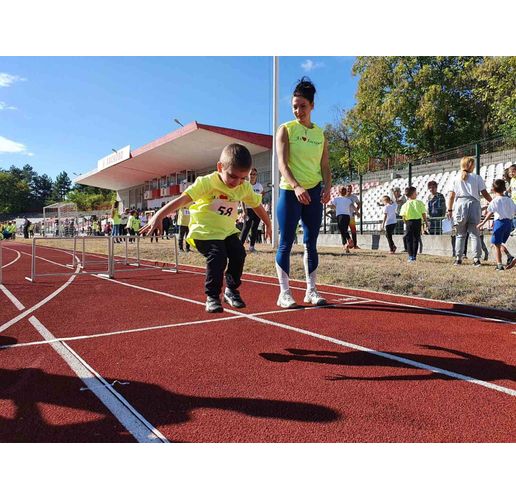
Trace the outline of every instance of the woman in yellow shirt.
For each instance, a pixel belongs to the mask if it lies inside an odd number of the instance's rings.
[[[296,236],[296,229],[300,219],[303,228],[304,260],[307,288],[304,301],[316,305],[321,305],[327,302],[318,294],[316,287],[316,270],[318,266],[318,255],[316,246],[322,218],[323,204],[330,202],[331,174],[328,158],[328,144],[322,129],[311,121],[311,114],[314,108],[315,85],[308,79],[304,77],[297,84],[292,97],[292,109],[295,119],[280,126],[276,136],[276,143],[280,174],[281,172],[280,192],[277,209],[277,215],[280,231],[280,240],[276,256],[276,266],[280,289],[277,305],[283,308],[292,308],[297,306],[289,288],[289,274],[291,249]]]

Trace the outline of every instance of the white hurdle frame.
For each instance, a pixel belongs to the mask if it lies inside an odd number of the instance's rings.
[[[0,285],[3,284],[3,268],[2,270],[3,264],[3,239],[0,239]]]
[[[78,236],[65,238],[63,237],[57,241],[73,241],[72,260],[72,264],[63,264],[64,267],[74,269],[76,265],[76,261],[80,261],[77,265],[80,269],[76,274],[95,275],[107,277],[111,279],[115,279],[115,272],[140,271],[154,269],[158,269],[164,272],[179,272],[178,250],[177,235],[172,235],[174,241],[175,263],[175,267],[168,268],[150,264],[142,264],[140,258],[140,235],[123,235],[121,236]],[[85,239],[97,240],[103,240],[107,242],[107,269],[105,273],[101,270],[91,271],[85,271],[84,269],[88,262],[86,258],[87,254],[85,250],[86,244]],[[34,237],[32,241],[31,268],[31,276],[24,279],[34,283],[38,277],[53,276],[71,276],[73,272],[37,273],[37,257],[36,253],[37,245],[37,240],[44,240],[48,241],[48,239],[43,237]],[[114,248],[115,240],[125,239],[125,261],[115,261]],[[128,254],[128,242],[129,238],[133,238],[136,242],[136,262],[130,264]],[[77,240],[82,240],[82,244],[81,259],[77,258]],[[131,269],[116,269],[115,263],[119,263],[124,262],[126,266],[131,266]],[[2,250],[0,247],[0,264],[2,256]],[[0,267],[0,284],[2,278],[1,269]],[[98,261],[90,261],[89,263],[98,263]]]

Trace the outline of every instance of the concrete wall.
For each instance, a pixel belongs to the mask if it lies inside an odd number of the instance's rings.
[[[453,255],[450,235],[423,235],[423,253],[430,255],[451,256]],[[387,252],[389,249],[385,234],[365,234],[363,235],[357,234],[357,241],[360,248],[369,250],[376,249]],[[342,246],[340,234],[320,234],[318,240],[318,246],[335,246],[340,247]],[[510,252],[516,256],[516,237],[509,237],[507,245]],[[402,235],[394,235],[393,240],[399,251],[403,250],[403,246]],[[493,259],[490,241],[491,235],[487,233],[484,237],[485,243],[490,253],[490,259]],[[471,243],[468,241],[468,256],[471,256]]]

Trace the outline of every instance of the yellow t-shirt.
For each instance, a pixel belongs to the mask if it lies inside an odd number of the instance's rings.
[[[312,188],[319,184],[322,180],[321,163],[325,140],[323,130],[314,123],[312,128],[306,128],[296,120],[282,124],[286,129],[288,134],[289,146],[289,156],[288,165],[294,177],[303,188],[308,189]],[[289,190],[293,189],[282,175],[280,183],[280,188]]]
[[[177,224],[180,226],[189,226],[190,218],[190,206],[192,205],[188,205],[184,207],[183,207],[178,210],[178,215]]]
[[[198,177],[193,185],[189,186],[184,192],[190,196],[194,202],[189,208],[190,214],[189,232],[187,238],[190,244],[196,239],[203,240],[223,240],[230,236],[239,232],[236,223],[238,212],[238,202],[242,201],[250,208],[258,207],[261,203],[262,197],[253,191],[252,186],[248,180],[233,189],[223,183],[217,172],[204,176]]]
[[[516,203],[516,177],[512,177],[510,181],[511,195],[512,200]]]
[[[400,212],[400,215],[407,220],[411,220],[422,219],[422,214],[426,214],[427,210],[425,203],[420,200],[416,199],[410,199],[402,205]]]

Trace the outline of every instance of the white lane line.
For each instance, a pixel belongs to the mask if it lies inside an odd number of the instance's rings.
[[[500,323],[511,324],[516,324],[516,321],[488,317],[471,314],[432,308],[397,302],[390,301],[373,298],[368,300],[380,303],[418,309],[426,311],[432,311],[441,314],[453,315]],[[380,295],[390,295],[402,298],[409,301],[412,298],[404,295],[382,292],[378,292],[371,290],[364,290],[346,287],[346,289]],[[418,300],[433,302],[439,302],[448,305],[468,306],[469,305],[459,303],[442,301],[420,297],[414,297]],[[246,278],[242,278],[242,282],[250,282],[275,286],[280,286],[276,283],[257,280],[250,280]],[[332,292],[321,291],[322,294],[331,294],[339,296],[350,297],[358,299],[363,297],[346,294],[340,294]],[[275,279],[270,276],[253,273],[244,273],[248,275],[271,279]],[[190,271],[182,268],[182,272],[187,272],[195,274],[206,274],[198,271]],[[343,288],[337,285],[323,284],[321,286],[336,288]],[[189,267],[198,268],[200,267],[186,264],[181,264],[182,267]],[[293,289],[304,290],[305,288],[292,286]],[[301,280],[291,279],[291,282],[301,282]]]
[[[78,336],[64,337],[56,337],[55,339],[14,344],[0,346],[0,350],[41,345],[58,342],[66,342],[82,340],[87,340],[100,337],[120,335],[131,333],[135,333],[159,330],[163,330],[185,326],[193,326],[201,324],[207,324],[225,321],[244,319],[242,316],[233,316],[212,319],[177,323],[123,330]],[[258,316],[273,315],[292,312],[291,313],[302,311],[311,311],[316,309],[336,307],[336,305],[331,304],[324,306],[317,306],[304,308],[275,310],[249,314],[249,316]]]
[[[57,352],[83,382],[87,386],[118,420],[135,438],[139,442],[153,443],[160,442],[169,442],[165,436],[151,424],[99,374],[71,348],[63,342],[52,344],[53,349]],[[55,339],[51,332],[33,316],[28,320],[40,334],[47,340],[51,340]]]
[[[21,253],[18,251],[14,249],[9,248],[4,246],[3,248],[14,252],[17,254],[17,257],[8,263],[4,265],[2,265],[2,269],[3,269],[14,264],[16,262],[21,258]]]
[[[0,333],[6,330],[27,316],[47,303],[55,297],[70,285],[78,275],[77,273],[80,271],[80,267],[78,266],[75,271],[65,283],[57,289],[42,300],[12,319],[5,323],[0,326]]]
[[[499,385],[487,382],[457,373],[422,363],[417,362],[410,359],[371,349],[366,347],[325,336],[312,331],[306,330],[243,313],[234,310],[226,309],[229,314],[240,316],[258,322],[292,331],[333,343],[359,351],[366,352],[370,354],[396,361],[400,363],[443,375],[460,380],[472,383],[516,397],[516,391]],[[204,305],[204,303],[187,299],[182,299],[181,297],[132,284],[115,281],[120,285],[129,287],[189,302],[194,302]]]
[[[0,289],[9,299],[15,306],[20,311],[26,308],[25,307],[3,284],[0,284]]]
[[[508,388],[460,374],[429,365],[417,362],[406,358],[375,350],[362,346],[342,341],[313,332],[256,317],[228,309],[225,309],[228,313],[250,319],[254,321],[293,331],[317,338],[353,349],[389,359],[412,366],[460,380],[472,383],[516,397],[516,391]],[[117,281],[112,282],[125,286],[191,303],[204,305],[204,302],[197,301],[136,285]],[[414,307],[419,309],[432,310],[415,306]],[[108,279],[108,278],[97,276],[100,279]],[[2,331],[0,326],[0,332]]]

